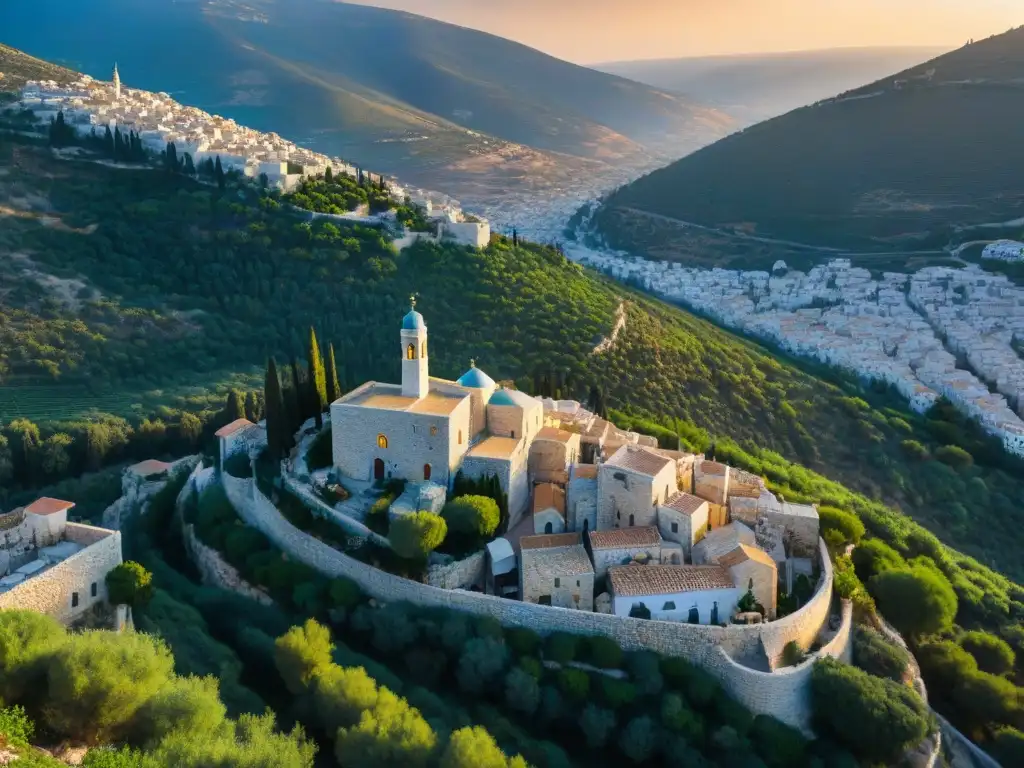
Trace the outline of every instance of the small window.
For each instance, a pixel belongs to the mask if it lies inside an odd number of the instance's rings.
[[[98,590],[97,583],[93,582],[90,589],[90,593],[93,598],[97,597]]]
[[[460,429],[458,432],[458,445],[462,445],[463,443],[463,431]]]
[[[672,611],[676,610],[676,605],[674,601],[666,601],[663,606],[662,610],[668,611],[672,610]]]
[[[671,525],[671,529],[672,533],[678,533],[678,523],[676,522],[672,522]]]
[[[511,432],[511,438],[514,439],[515,439],[516,435],[514,430],[512,431]]]
[[[577,580],[576,582],[576,586],[579,587],[580,587],[580,580]]]
[[[79,592],[72,592],[72,608],[79,606]]]
[[[617,520],[621,520],[621,511],[616,510],[616,518]]]
[[[421,347],[421,357],[426,359],[427,355],[427,342],[423,340]]]
[[[629,526],[632,527],[635,525],[635,518],[634,514],[630,514],[629,519]]]
[[[431,436],[435,436],[438,434],[438,430],[437,426],[431,426],[430,429],[430,434]]]
[[[543,595],[538,598],[538,604],[550,606],[552,603],[550,595]]]
[[[378,434],[377,438],[377,442],[378,448],[383,449],[388,449],[388,438],[383,434]]]
[[[407,348],[406,357],[407,360],[416,360],[416,348],[415,344],[409,344]]]
[[[665,487],[664,500],[667,501],[669,497],[669,487],[667,484]]]
[[[554,580],[554,584],[555,588],[560,588],[560,578],[556,577]]]

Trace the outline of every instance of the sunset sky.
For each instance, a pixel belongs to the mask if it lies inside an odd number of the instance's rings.
[[[982,38],[1024,23],[1024,0],[353,0],[361,4],[406,10],[514,39],[570,61],[588,63],[618,60],[861,46],[947,45],[957,47],[971,37]]]

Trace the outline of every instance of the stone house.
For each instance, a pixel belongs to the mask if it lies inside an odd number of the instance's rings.
[[[590,464],[577,464],[570,468],[570,477],[566,492],[566,525],[569,530],[581,532],[586,539],[588,532],[597,529],[598,466]]]
[[[662,559],[662,539],[656,526],[648,526],[605,531],[591,531],[589,535],[590,549],[597,578],[604,576],[611,567],[623,565],[634,562],[653,563],[660,563]]]
[[[75,505],[71,502],[43,497],[22,509],[0,517],[0,527],[9,523],[0,552],[0,610],[9,609],[31,610],[47,614],[68,625],[75,623],[94,607],[107,599],[105,576],[122,561],[120,532],[67,522],[67,511]]]
[[[565,491],[560,487],[552,483],[542,483],[534,486],[533,519],[534,534],[564,533],[566,529],[565,506]]]
[[[231,456],[247,452],[251,441],[258,439],[258,434],[261,430],[259,426],[244,418],[240,418],[218,429],[215,434],[218,441],[220,466],[222,470],[225,463]]]
[[[707,624],[729,623],[741,594],[728,571],[721,566],[632,565],[610,568],[608,578],[612,603],[612,612],[618,616],[632,616],[658,620]]]
[[[772,551],[771,543],[781,542],[785,551],[785,557],[816,558],[820,525],[816,506],[782,501],[765,489],[757,498],[731,497],[729,501],[730,513],[733,520],[751,527],[765,541],[758,541],[762,548]],[[776,557],[777,561],[785,558]]]
[[[728,467],[717,462],[704,460],[696,462],[694,470],[694,494],[708,501],[709,505],[709,521],[713,529],[725,525],[728,521],[728,503],[730,484],[730,473]]]
[[[592,611],[594,604],[594,570],[578,533],[552,534],[520,538],[520,595],[523,602],[588,611]]]
[[[692,560],[692,548],[707,532],[709,524],[709,503],[705,500],[685,492],[679,492],[672,496],[657,508],[658,528],[663,539],[680,544],[687,560]]]
[[[625,444],[606,462],[599,466],[597,528],[602,531],[617,528],[657,526],[657,506],[677,492],[676,462],[647,448]]]
[[[750,589],[758,603],[764,607],[766,619],[771,620],[775,618],[777,605],[778,571],[775,561],[763,551],[755,546],[741,544],[733,550],[718,559],[718,564],[727,569],[741,595]]]
[[[581,443],[579,434],[549,426],[543,428],[538,432],[530,450],[529,465],[530,474],[534,482],[551,482],[563,485],[568,484],[570,467],[580,461]]]
[[[720,558],[741,545],[756,546],[755,534],[751,529],[742,523],[734,522],[719,528],[714,529],[710,532],[692,548],[692,563],[699,565],[717,563]]]
[[[691,453],[658,448],[654,448],[655,452],[676,462],[677,476],[677,486],[679,490],[688,493],[694,493],[694,468],[697,461],[703,458]]]

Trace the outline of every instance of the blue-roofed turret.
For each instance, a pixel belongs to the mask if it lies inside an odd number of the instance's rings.
[[[475,366],[475,361],[471,361],[471,367],[457,380],[457,384],[464,387],[481,389],[492,388],[496,386],[495,381],[484,372]]]

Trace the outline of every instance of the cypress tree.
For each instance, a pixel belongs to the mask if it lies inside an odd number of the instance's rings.
[[[323,413],[327,400],[326,374],[322,354],[316,336],[315,331],[311,326],[310,331],[308,356],[308,382],[307,380],[309,405],[316,422],[316,426],[318,430],[323,426]]]
[[[191,154],[186,152],[184,155],[184,173],[190,176],[196,176],[196,171],[193,160]]]
[[[334,348],[331,342],[328,349],[327,369],[326,371],[327,379],[326,383],[327,389],[327,399],[329,404],[341,397],[342,391],[338,375]]]
[[[274,459],[280,459],[284,454],[286,447],[286,417],[280,381],[274,359],[269,358],[265,380],[264,394],[266,417],[266,424],[268,439],[268,447]]]
[[[333,174],[332,169],[329,165],[326,169],[324,176],[325,182],[329,183],[327,184],[333,183]]]
[[[106,126],[104,142],[111,159],[115,159],[115,149],[114,138],[109,125]]]
[[[119,127],[115,125],[114,136],[114,147],[113,158],[115,162],[122,160],[122,145],[123,147],[122,136]]]
[[[256,392],[251,390],[246,393],[244,408],[245,412],[245,418],[254,423],[260,422],[261,415]]]
[[[178,168],[178,162],[176,146],[174,143],[168,143],[167,148],[167,170],[171,173],[177,172]]]
[[[219,155],[217,155],[214,167],[214,172],[218,188],[222,191],[225,187],[225,175]]]
[[[241,393],[237,390],[232,389],[228,395],[224,415],[227,423],[229,423],[245,417],[245,411],[244,402]]]
[[[302,383],[302,377],[298,362],[293,354],[291,361],[292,395],[294,404],[293,413],[294,417],[289,434],[294,434],[302,424],[309,416],[309,412],[307,398]]]

